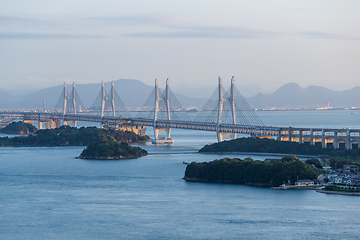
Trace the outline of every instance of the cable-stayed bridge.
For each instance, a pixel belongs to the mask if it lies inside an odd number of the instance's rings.
[[[226,91],[223,87],[221,78],[218,79],[218,86],[212,95],[195,117],[191,118],[183,108],[169,86],[169,80],[166,80],[166,87],[163,92],[159,89],[157,80],[155,80],[155,87],[146,101],[139,111],[131,112],[125,107],[112,82],[111,90],[107,93],[102,82],[100,91],[91,108],[86,109],[76,91],[74,83],[70,94],[68,94],[65,83],[63,91],[53,112],[31,112],[9,111],[0,112],[0,124],[5,125],[14,120],[21,119],[27,122],[39,121],[39,129],[46,128],[53,128],[72,123],[76,126],[77,121],[97,122],[104,127],[133,131],[138,134],[144,135],[148,126],[154,129],[154,138],[153,143],[173,143],[174,141],[171,137],[171,129],[173,128],[216,132],[219,143],[225,137],[236,138],[236,134],[246,134],[254,137],[273,138],[284,141],[295,141],[301,143],[308,142],[313,145],[317,142],[321,142],[322,146],[326,147],[328,143],[333,144],[334,148],[339,148],[339,144],[345,144],[346,149],[351,149],[355,143],[359,148],[360,142],[360,130],[354,129],[295,128],[291,127],[281,127],[265,126],[261,120],[235,87],[235,80],[232,76],[230,88]],[[161,131],[166,131],[166,137],[158,137]],[[120,117],[115,115],[121,113]]]

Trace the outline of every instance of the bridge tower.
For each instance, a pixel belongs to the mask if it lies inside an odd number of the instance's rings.
[[[222,80],[219,76],[218,80],[219,86],[218,105],[218,109],[217,130],[217,134],[218,142],[222,142],[223,137],[231,137],[232,139],[236,139],[236,133],[223,133],[220,131],[221,123],[221,119],[223,110],[224,102],[228,99],[224,99],[223,95]],[[229,101],[231,110],[232,119],[232,123],[236,125],[236,118],[235,97],[235,82],[234,75],[231,79],[231,84]]]
[[[64,96],[63,100],[64,98],[63,109],[63,116],[65,116],[66,112],[67,102],[70,97],[68,95],[66,87],[66,83],[64,81]]]
[[[73,94],[72,98],[72,102],[74,110],[74,114],[78,113],[76,111],[76,95],[75,86],[75,82],[73,82],[73,87],[72,94]]]
[[[107,101],[106,93],[104,85],[104,83],[102,80],[102,86],[101,90],[102,94],[101,105],[101,117],[104,117],[104,113],[105,105],[106,99]]]
[[[159,103],[161,99],[159,95],[159,91],[157,79],[155,79],[155,94],[154,115],[154,120],[153,124],[154,132],[154,137],[155,139],[151,142],[155,144],[160,143],[174,143],[174,141],[171,137],[171,128],[157,128],[156,125],[158,118],[159,107]],[[169,90],[169,79],[166,80],[165,99],[164,97],[165,102],[165,106],[167,114],[167,119],[165,119],[169,121],[171,120],[170,111]],[[167,139],[158,137],[159,131],[166,131],[167,135]]]
[[[234,76],[232,76],[231,81],[231,85],[230,100],[231,110],[232,114],[233,124],[236,124],[236,116],[235,99],[235,81]],[[236,133],[233,133],[231,136],[232,139],[236,139],[237,136]]]
[[[73,120],[68,120],[70,119],[68,115],[71,114],[78,114],[78,112],[81,112],[81,109],[85,109],[85,107],[76,91],[75,85],[75,81],[72,85],[72,91],[70,94],[68,93],[66,83],[64,82],[63,92],[61,93],[57,103],[55,106],[54,110],[57,112],[62,112],[62,119],[54,118],[55,119],[50,119],[50,128],[54,128],[56,123],[56,127],[60,127],[61,123],[61,119],[62,120],[64,125],[66,125],[69,123],[74,123],[75,128],[77,124],[77,121]]]
[[[75,86],[75,82],[73,82],[72,89],[72,91],[70,95],[69,96],[67,91],[66,84],[64,81],[64,100],[63,107],[64,105],[63,112],[63,124],[66,125],[71,122],[73,122],[75,128],[77,125],[77,121],[66,121],[65,118],[67,106],[68,101],[71,100],[71,107],[74,111],[74,115],[75,114],[77,113],[76,106],[76,95]],[[54,124],[50,122],[51,127]],[[59,124],[61,123],[57,123],[57,127]]]
[[[116,116],[115,109],[115,92],[114,81],[112,81],[111,86],[111,94],[110,92],[111,96],[111,103],[113,115],[114,118]]]

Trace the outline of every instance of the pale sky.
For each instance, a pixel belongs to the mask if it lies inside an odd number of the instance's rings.
[[[335,90],[349,89],[360,85],[360,1],[356,0],[337,1],[327,0],[244,0],[222,1],[208,0],[201,1],[191,0],[168,1],[133,0],[129,1],[113,0],[51,0],[0,0],[0,88],[9,91],[28,91],[69,83],[98,83],[121,79],[136,79],[152,86],[156,77],[162,87],[168,77],[173,91],[192,96],[197,91],[202,98],[209,96],[207,91],[198,91],[200,88],[215,89],[217,85],[217,79],[220,75],[227,87],[230,83],[231,76],[235,76],[237,87],[243,95],[249,96],[261,91],[269,94],[285,83],[295,82],[304,88],[310,85],[322,86]]]

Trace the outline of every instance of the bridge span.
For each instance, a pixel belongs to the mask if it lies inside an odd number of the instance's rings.
[[[268,138],[274,138],[280,141],[290,141],[302,143],[308,142],[311,146],[317,143],[321,143],[322,147],[326,148],[328,144],[332,144],[334,148],[339,148],[340,144],[344,144],[346,149],[352,149],[354,145],[360,149],[360,129],[311,128],[281,127],[265,126],[235,87],[235,80],[232,76],[230,89],[227,92],[222,86],[222,81],[220,77],[218,80],[218,86],[213,95],[208,101],[195,119],[175,118],[181,108],[175,96],[171,91],[169,87],[169,81],[166,79],[166,89],[162,92],[159,90],[157,80],[155,80],[155,88],[148,98],[149,104],[145,103],[142,109],[138,113],[136,117],[128,117],[116,116],[115,111],[116,99],[121,100],[117,94],[114,87],[114,83],[112,83],[110,94],[107,95],[103,83],[98,98],[98,103],[97,114],[81,111],[81,104],[79,108],[76,99],[80,99],[75,90],[75,84],[73,84],[73,89],[70,95],[67,94],[66,86],[64,83],[64,90],[59,101],[62,111],[53,112],[15,111],[6,111],[0,112],[0,125],[6,125],[15,120],[20,119],[26,122],[34,123],[34,121],[39,122],[39,129],[50,129],[71,123],[71,122],[76,126],[77,121],[93,122],[98,123],[103,127],[131,131],[141,135],[145,135],[147,127],[152,127],[154,131],[154,138],[153,143],[173,143],[173,139],[171,139],[171,129],[175,128],[192,130],[216,132],[219,142],[223,141],[223,137],[230,137],[235,140],[237,134],[245,134],[253,137]],[[106,106],[110,106],[112,116],[104,116]],[[158,136],[160,131],[166,131],[167,138],[162,138]],[[201,114],[206,112],[210,114],[201,116]],[[140,116],[147,112],[147,116]]]
[[[280,141],[290,141],[302,143],[308,143],[313,145],[319,142],[325,148],[329,142],[335,148],[339,148],[340,144],[345,144],[346,149],[352,149],[356,144],[360,149],[360,129],[310,128],[283,127],[263,126],[259,126],[232,124],[223,124],[199,122],[171,120],[159,120],[155,121],[152,119],[116,117],[92,115],[88,114],[71,114],[53,113],[31,112],[7,111],[0,112],[0,117],[9,121],[17,120],[21,120],[32,123],[36,120],[39,124],[39,129],[47,128],[59,127],[63,124],[65,125],[71,122],[80,121],[100,123],[104,127],[132,131],[140,135],[145,135],[147,127],[152,127],[155,129],[163,130],[172,128],[181,129],[216,132],[219,136],[219,141],[222,141],[222,137],[228,137],[234,134],[242,134],[249,135],[253,137],[268,138],[274,138]]]

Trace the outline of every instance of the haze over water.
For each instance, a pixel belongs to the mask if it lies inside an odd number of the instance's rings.
[[[359,235],[359,227],[360,197],[321,194],[311,190],[300,190],[278,191],[267,188],[231,184],[191,183],[182,180],[186,166],[183,162],[197,161],[202,162],[224,157],[236,157],[245,158],[249,155],[195,154],[197,150],[204,145],[216,141],[216,134],[211,132],[187,131],[172,129],[172,137],[175,141],[175,145],[153,145],[149,143],[139,145],[154,154],[136,159],[107,161],[74,159],[82,152],[83,147],[46,147],[0,148],[0,239],[260,239],[357,239]],[[282,122],[287,125],[326,124],[344,124],[344,127],[359,128],[359,114],[351,114],[351,111],[312,111],[308,112],[263,112],[259,113],[265,124],[273,125]],[[262,159],[267,156],[251,156],[256,159]],[[152,137],[151,127],[147,133]]]

